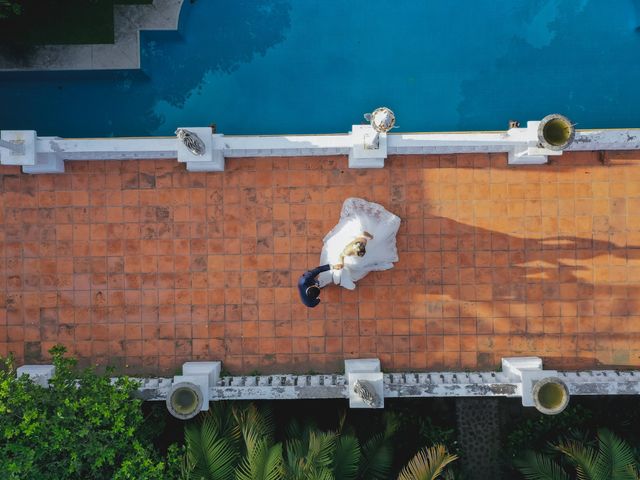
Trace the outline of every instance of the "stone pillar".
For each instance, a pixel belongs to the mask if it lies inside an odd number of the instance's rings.
[[[183,129],[197,136],[204,143],[204,152],[200,155],[194,153],[181,141],[177,138],[177,158],[179,162],[186,163],[187,171],[224,171],[225,165],[223,150],[224,145],[222,140],[223,134],[213,134],[210,127],[189,127]]]
[[[380,369],[380,363],[379,359],[352,359],[350,360],[345,360],[345,376],[347,377],[348,385],[349,404],[350,408],[384,408],[384,392],[383,375]]]

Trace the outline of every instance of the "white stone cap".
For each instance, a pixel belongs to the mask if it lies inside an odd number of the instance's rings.
[[[354,151],[357,155],[375,158],[386,158],[387,154],[387,140],[388,134],[384,132],[376,132],[374,128],[369,125],[353,125],[350,134]],[[369,148],[370,141],[378,134],[378,148]]]
[[[219,378],[221,369],[221,362],[217,361],[212,362],[187,362],[183,364],[182,369],[183,376],[206,376],[208,383],[208,388],[215,386]]]
[[[202,141],[205,147],[205,152],[201,155],[197,155],[191,152],[183,142],[178,139],[176,139],[178,162],[207,162],[211,161],[211,156],[213,141],[211,128],[207,127],[181,127],[181,128],[197,135]]]
[[[379,404],[376,408],[384,408],[384,389],[383,374],[380,372],[370,372],[366,373],[362,372],[347,373],[348,381],[348,390],[349,404],[350,408],[375,408],[365,403],[361,397],[355,393],[354,388],[356,381],[361,380],[367,381],[374,389],[379,400]]]
[[[205,146],[205,152],[201,155],[197,155],[193,153],[178,139],[176,139],[177,151],[177,158],[179,162],[186,163],[188,171],[224,171],[224,157],[223,153],[224,143],[222,134],[213,134],[210,127],[180,127],[195,134],[201,139]]]
[[[350,359],[344,361],[345,365],[345,375],[352,373],[377,373],[381,371],[381,367],[380,360],[376,358],[371,358],[369,359]]]
[[[55,373],[55,365],[25,365],[17,368],[16,376],[19,377],[25,374],[29,376],[29,377],[33,382],[47,388],[49,381]]]
[[[369,125],[353,125],[350,133],[351,147],[349,154],[349,168],[383,168],[385,158],[386,160],[388,149],[388,139],[386,133],[378,133]],[[369,148],[370,141],[378,134],[378,148]]]
[[[512,378],[517,379],[521,379],[521,372],[524,370],[542,370],[543,366],[541,357],[507,357],[502,359],[502,372]]]
[[[0,145],[0,164],[5,165],[36,165],[36,132],[32,130],[2,130],[0,133],[0,140],[13,144],[19,151]]]
[[[539,357],[508,357],[502,359],[502,368],[503,372],[507,377],[521,384],[522,406],[535,406],[533,395],[533,386],[540,380],[550,377],[555,377],[559,374],[556,370],[543,370],[542,359]]]

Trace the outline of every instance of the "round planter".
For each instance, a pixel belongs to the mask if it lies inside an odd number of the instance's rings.
[[[570,396],[566,384],[558,378],[554,377],[548,377],[536,382],[533,388],[533,398],[536,409],[542,413],[548,415],[555,415],[561,413],[568,405]]]
[[[540,123],[538,129],[538,139],[542,147],[551,150],[558,151],[566,149],[573,141],[575,137],[575,128],[571,121],[565,116],[558,114],[552,114],[543,118]]]
[[[203,396],[199,386],[191,382],[179,382],[172,385],[167,395],[166,402],[167,408],[172,415],[178,419],[187,420],[193,418],[201,411],[203,403]]]

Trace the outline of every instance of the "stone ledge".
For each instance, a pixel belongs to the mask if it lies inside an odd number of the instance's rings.
[[[384,398],[435,397],[522,397],[521,384],[501,372],[476,371],[478,372],[440,372],[418,373],[414,372],[383,374],[384,390]],[[349,398],[349,383],[345,375],[340,374],[328,375],[283,375],[272,375],[223,377],[210,390],[210,400],[266,400],[340,398],[345,399]],[[638,395],[640,391],[640,371],[588,370],[587,371],[559,372],[557,376],[567,384],[571,395]],[[160,378],[140,379],[140,396],[146,400],[164,400],[170,384],[170,379]]]

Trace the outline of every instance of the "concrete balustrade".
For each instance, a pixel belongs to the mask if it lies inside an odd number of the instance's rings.
[[[549,155],[561,155],[564,151],[542,148],[538,136],[539,122],[527,122],[527,128],[512,128],[503,132],[421,133],[381,134],[378,149],[365,148],[366,140],[374,131],[369,125],[354,125],[350,134],[320,135],[231,136],[214,134],[207,128],[189,128],[198,132],[207,146],[207,153],[201,158],[196,158],[183,150],[181,144],[176,137],[66,139],[55,137],[37,137],[35,131],[3,131],[0,146],[0,165],[21,165],[24,173],[63,173],[65,161],[86,160],[176,159],[185,163],[189,171],[224,171],[225,159],[240,157],[322,156],[349,155],[349,168],[382,168],[387,155],[416,154],[507,153],[510,165],[526,165],[547,163]],[[615,129],[611,130],[577,130],[572,142],[565,151],[640,150],[640,129]],[[16,154],[16,148],[24,149]]]
[[[178,418],[189,418],[199,411],[208,409],[208,401],[233,400],[348,399],[352,408],[370,408],[354,397],[353,384],[358,378],[364,378],[373,383],[381,398],[472,397],[494,397],[521,398],[523,406],[535,407],[544,414],[556,414],[566,407],[570,396],[593,395],[640,395],[640,371],[595,370],[591,371],[566,371],[544,370],[539,357],[513,357],[503,359],[503,371],[453,372],[432,372],[380,373],[378,359],[358,359],[345,361],[345,374],[291,375],[219,376],[221,362],[189,362],[183,365],[183,375],[172,378],[139,378],[138,396],[144,400],[170,402],[173,393],[184,385],[198,391],[193,397],[196,406],[190,413]],[[53,373],[53,367],[45,365],[26,365],[18,369],[18,375],[25,373],[44,386]],[[540,398],[539,392],[545,384],[558,385],[564,392],[557,405],[548,405],[545,398]],[[384,405],[383,400],[378,409]]]

